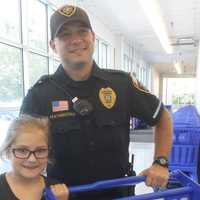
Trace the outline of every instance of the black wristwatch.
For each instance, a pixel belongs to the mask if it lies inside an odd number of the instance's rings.
[[[160,156],[156,158],[153,162],[153,164],[157,164],[163,167],[169,168],[168,167],[168,161],[167,157],[164,156]]]

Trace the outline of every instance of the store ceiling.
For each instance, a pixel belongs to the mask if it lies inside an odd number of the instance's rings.
[[[87,9],[112,30],[116,33],[124,35],[131,40],[136,40],[141,47],[145,59],[158,69],[158,71],[164,75],[169,76],[177,75],[176,71],[173,65],[173,62],[178,55],[181,62],[183,73],[182,75],[191,76],[195,76],[196,69],[198,45],[198,41],[200,38],[200,0],[158,0],[171,42],[174,48],[174,54],[166,54],[161,45],[159,40],[145,15],[138,1],[138,0],[88,0],[82,0],[83,6]]]

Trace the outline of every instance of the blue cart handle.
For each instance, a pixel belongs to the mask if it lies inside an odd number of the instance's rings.
[[[144,176],[133,176],[129,177],[126,177],[115,179],[99,181],[89,184],[87,184],[76,186],[69,187],[69,189],[70,193],[87,192],[87,191],[98,190],[112,188],[121,186],[134,185],[141,182],[144,182],[146,177]],[[48,196],[52,196],[51,191],[51,190],[47,188],[45,188],[45,195]],[[52,200],[54,200],[53,198]]]
[[[83,185],[70,187],[69,190],[71,193],[84,192],[88,191],[104,189],[116,187],[130,185],[136,184],[144,181],[145,179],[145,177],[143,176],[133,176],[131,177],[125,177],[111,180],[99,181],[96,182],[91,184],[87,184]]]
[[[145,178],[144,176],[134,176],[130,177],[126,177],[115,179],[102,181],[98,181],[90,184],[86,184],[78,186],[74,186],[70,187],[69,188],[70,193],[85,192],[94,190],[98,190],[103,189],[112,188],[120,186],[132,185],[135,184],[142,182],[146,179]],[[44,192],[45,200],[57,200],[50,189],[46,187],[44,190]]]
[[[45,200],[57,200],[57,199],[52,192],[50,188],[46,187],[44,190],[44,194]]]

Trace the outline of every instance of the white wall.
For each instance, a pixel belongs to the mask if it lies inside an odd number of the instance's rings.
[[[105,26],[102,22],[89,11],[88,12],[88,13],[91,23],[93,30],[95,33],[97,38],[99,38],[109,44],[110,48],[111,48],[110,51],[112,57],[110,63],[109,61],[110,68],[116,68],[116,64],[117,64],[118,64],[119,60],[117,60],[117,63],[116,62],[116,54],[118,55],[117,49],[119,49],[118,46],[119,45],[115,42],[117,41],[116,38],[117,37],[110,29],[109,31],[109,27]]]
[[[196,94],[195,98],[196,96],[196,106],[200,114],[200,43],[199,45],[198,51],[197,64],[197,77],[196,75],[197,81]]]
[[[152,66],[152,83],[151,81],[152,87],[152,93],[158,97],[159,97],[159,84],[160,82],[159,75],[158,71],[154,68]]]
[[[118,69],[122,69],[123,61],[123,56],[124,44],[123,40],[124,42],[124,36],[122,35],[116,35],[116,39],[115,44],[116,44],[115,51],[115,68]]]
[[[97,36],[106,41],[109,41],[110,44],[115,44],[115,35],[111,32],[113,31],[110,31],[108,27],[107,27],[97,18],[93,15],[90,12],[89,15],[91,21],[92,27],[94,31],[97,35]]]

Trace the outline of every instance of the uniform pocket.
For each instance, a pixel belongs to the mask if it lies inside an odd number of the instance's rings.
[[[80,139],[82,136],[80,125],[80,121],[77,119],[60,119],[60,120],[53,121],[51,125],[52,127],[52,139],[53,147],[55,154],[55,156],[63,159],[66,158],[74,157],[80,154],[82,148],[81,139]]]
[[[51,127],[53,134],[54,132],[59,133],[65,133],[69,131],[76,130],[80,130],[80,122],[79,120],[74,118],[73,119],[69,118],[71,119],[65,118],[60,118],[62,119],[58,119],[51,122]]]
[[[114,152],[125,151],[127,148],[129,140],[129,130],[128,121],[130,120],[127,120],[125,114],[119,111],[110,111],[109,109],[109,112],[100,112],[96,113],[95,118],[96,122],[97,130],[96,138],[97,136],[100,145],[99,146],[100,149],[105,150],[108,152]]]

